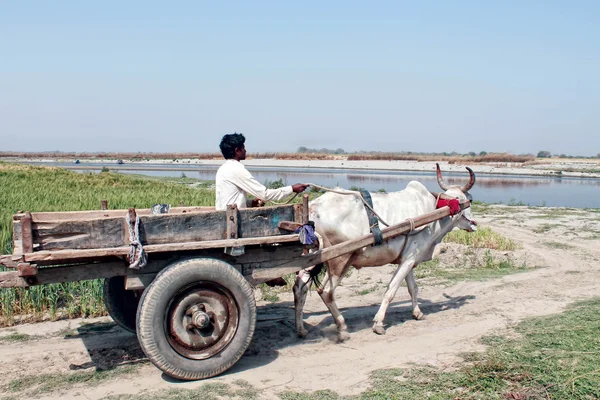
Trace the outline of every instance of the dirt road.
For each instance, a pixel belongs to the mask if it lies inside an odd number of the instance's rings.
[[[521,243],[524,249],[516,251],[532,270],[485,281],[466,281],[450,285],[420,284],[420,305],[427,318],[422,321],[410,320],[410,303],[407,291],[402,287],[387,315],[387,335],[377,336],[371,330],[372,320],[393,270],[392,266],[353,271],[336,293],[351,334],[350,340],[337,345],[335,325],[316,292],[309,295],[305,311],[310,333],[306,339],[298,339],[293,328],[293,299],[290,293],[281,295],[281,301],[273,304],[259,303],[259,319],[254,339],[245,356],[227,373],[209,381],[230,384],[244,380],[261,392],[261,398],[277,398],[277,394],[289,390],[302,392],[328,388],[341,394],[356,394],[368,388],[370,372],[377,369],[406,366],[416,362],[445,367],[460,359],[458,354],[483,348],[479,341],[482,335],[500,331],[525,318],[559,312],[570,302],[600,294],[599,262],[600,258],[600,213],[580,210],[495,206],[486,208],[476,215],[479,223]],[[106,318],[94,320],[77,320],[27,325],[0,330],[0,387],[6,387],[4,395],[16,398],[61,398],[100,399],[112,395],[152,392],[168,388],[199,388],[207,382],[173,382],[145,360],[134,335],[123,331]],[[95,369],[113,369],[115,377],[102,382],[72,383],[39,392],[33,385],[19,389],[17,380],[53,373],[56,381],[75,371],[91,371]],[[35,336],[18,338],[17,333]]]

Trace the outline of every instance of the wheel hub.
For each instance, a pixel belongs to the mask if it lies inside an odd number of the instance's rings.
[[[179,354],[192,359],[207,359],[222,351],[234,337],[239,321],[239,317],[237,305],[231,293],[220,285],[210,282],[199,282],[180,291],[173,299],[169,307],[166,323],[167,338],[170,344]]]
[[[187,330],[190,331],[196,328],[201,329],[207,328],[211,322],[210,317],[205,311],[205,305],[201,303],[192,306],[186,311],[186,315],[191,315],[191,323],[187,326]]]

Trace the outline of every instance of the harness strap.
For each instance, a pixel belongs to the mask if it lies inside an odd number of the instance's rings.
[[[377,246],[383,243],[383,235],[381,230],[379,226],[378,218],[372,210],[373,208],[373,204],[371,196],[369,192],[365,190],[361,190],[360,192],[365,202],[369,207],[364,206],[367,213],[369,224],[370,231],[374,237],[374,246]]]

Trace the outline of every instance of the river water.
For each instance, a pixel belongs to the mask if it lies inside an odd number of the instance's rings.
[[[478,175],[476,184],[470,192],[474,199],[487,203],[522,204],[536,206],[549,206],[583,208],[600,208],[600,179],[580,178],[521,176],[487,175]],[[389,192],[403,189],[412,180],[421,181],[429,190],[436,191],[440,190],[434,173],[419,172],[327,169],[313,169],[285,167],[256,167],[248,167],[257,180],[263,183],[275,181],[281,179],[286,184],[303,183],[313,183],[328,187],[338,186],[343,188],[360,187],[371,191],[384,190]],[[189,178],[204,180],[213,180],[218,166],[163,164],[145,164],[138,169],[134,165],[96,164],[88,163],[76,165],[72,163],[29,163],[69,168],[79,172],[98,172],[104,166],[121,173],[168,177],[179,177],[183,174]],[[443,174],[447,184],[464,184],[469,180],[466,169],[464,174]],[[82,165],[89,169],[77,169]],[[119,169],[120,166],[129,169]]]

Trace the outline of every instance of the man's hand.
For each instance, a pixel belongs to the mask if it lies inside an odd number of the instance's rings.
[[[306,184],[294,184],[296,185],[292,185],[293,192],[298,193],[303,192],[310,185]]]
[[[252,207],[261,207],[265,205],[265,203],[260,199],[256,198],[252,200]]]

